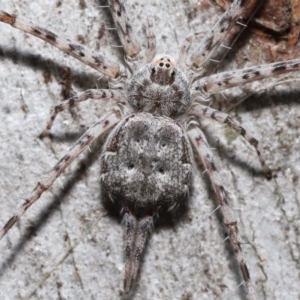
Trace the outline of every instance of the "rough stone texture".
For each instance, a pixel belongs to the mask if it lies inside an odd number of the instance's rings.
[[[254,151],[240,138],[225,127],[209,122],[202,122],[208,136],[226,187],[232,195],[232,206],[236,208],[241,234],[246,243],[243,249],[259,299],[296,299],[300,297],[299,280],[299,267],[300,245],[299,236],[300,210],[299,206],[300,144],[299,132],[300,112],[297,84],[274,86],[268,81],[250,86],[246,93],[239,89],[226,92],[227,101],[221,96],[215,96],[216,108],[227,108],[253,91],[259,92],[231,110],[231,114],[241,122],[259,140],[268,162],[277,176],[268,182],[258,171],[260,167]],[[0,243],[0,283],[1,299],[25,299],[33,291],[37,292],[29,299],[120,299],[122,294],[123,272],[123,242],[119,217],[102,204],[99,185],[99,163],[98,158],[101,143],[79,158],[23,217]],[[61,114],[53,127],[54,139],[39,140],[38,136],[45,127],[51,108],[62,100],[61,70],[66,66],[71,68],[74,88],[78,91],[102,85],[96,72],[41,41],[1,23],[0,62],[0,223],[4,224],[43,174],[54,165],[86,127],[90,126],[104,110],[108,110],[113,104],[100,101],[82,103],[79,109]],[[157,225],[149,242],[133,299],[246,299],[244,287],[238,287],[242,279],[231,247],[222,224],[219,212],[211,213],[218,205],[206,174],[196,158],[194,185],[187,211],[178,218],[169,217]],[[14,5],[10,1],[0,0],[1,9],[20,14],[58,33],[84,43],[94,49],[103,48],[106,53],[122,60],[121,49],[108,47],[108,44],[117,44],[115,31],[103,31],[102,21],[108,28],[112,26],[109,10],[90,0],[50,1],[18,1]],[[143,35],[146,15],[151,14],[156,18],[157,43],[161,52],[177,56],[180,44],[189,32],[209,30],[222,12],[217,5],[205,0],[169,1],[127,1],[129,14],[139,35]],[[242,34],[242,40],[220,67],[230,69],[237,67],[230,62],[235,58],[239,68],[246,62],[247,66],[264,63],[266,53],[259,43],[247,32]]]

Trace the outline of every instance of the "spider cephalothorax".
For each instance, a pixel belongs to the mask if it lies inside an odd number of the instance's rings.
[[[160,115],[168,117],[176,117],[185,113],[191,101],[190,96],[190,88],[186,77],[183,72],[176,68],[174,62],[170,57],[163,55],[158,55],[153,61],[153,62],[143,67],[135,73],[129,85],[128,92],[128,103],[137,111],[149,112],[156,115]]]

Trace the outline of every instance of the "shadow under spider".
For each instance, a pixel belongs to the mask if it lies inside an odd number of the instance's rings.
[[[77,169],[64,184],[64,188],[61,188],[59,193],[53,197],[53,201],[49,204],[44,207],[39,213],[35,220],[28,226],[17,244],[12,248],[9,255],[5,258],[3,258],[3,261],[0,266],[0,279],[4,274],[5,272],[10,266],[14,261],[17,255],[21,254],[27,242],[28,242],[35,236],[36,236],[43,227],[47,222],[50,217],[55,213],[59,206],[66,198],[70,193],[75,185],[86,176],[86,171],[97,161],[99,157],[99,153],[96,153],[101,151],[101,146],[100,148],[97,140],[92,147],[92,153],[87,152],[85,158],[81,159],[81,160]],[[98,149],[96,148],[98,145]]]
[[[13,63],[29,67],[31,69],[41,71],[44,73],[48,73],[56,79],[58,83],[62,82],[63,78],[62,78],[65,71],[66,66],[56,62],[51,59],[44,58],[39,54],[32,54],[26,51],[22,51],[18,49],[10,47],[4,47],[0,45],[0,59],[10,59]],[[95,75],[95,74],[77,71],[72,69],[71,71],[72,77],[72,83],[78,86],[83,90],[86,90],[92,87],[97,85],[101,88],[107,88],[107,83],[105,82],[101,83],[98,79],[101,75],[99,72],[99,76]]]

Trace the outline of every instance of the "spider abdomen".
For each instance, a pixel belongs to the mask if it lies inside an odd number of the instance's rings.
[[[148,113],[138,113],[130,116],[120,122],[110,135],[104,147],[101,159],[101,182],[111,198],[119,202],[123,208],[138,216],[151,215],[162,208],[168,209],[179,204],[185,199],[188,194],[192,167],[192,154],[188,139],[182,127],[173,120],[166,117],[154,116]]]

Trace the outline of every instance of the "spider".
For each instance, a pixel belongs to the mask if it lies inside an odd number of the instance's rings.
[[[138,103],[132,104],[135,110],[134,112],[132,109],[128,111],[128,106],[120,105],[122,106],[112,112],[108,120],[108,114],[107,116],[106,114],[103,120],[104,124],[108,124],[104,122],[109,120],[111,122],[107,125],[113,125],[113,123],[119,121],[121,113],[123,122],[127,116],[132,116],[132,112],[136,114],[141,111],[148,111],[152,113],[154,112],[155,116],[147,115],[146,119],[151,123],[158,125],[161,125],[159,120],[160,120],[157,116],[161,114],[161,108],[164,112],[164,116],[166,114],[173,119],[175,119],[182,125],[180,126],[172,124],[178,129],[182,128],[186,129],[191,139],[195,144],[197,150],[200,154],[203,149],[206,156],[201,156],[204,158],[204,162],[205,168],[207,172],[212,178],[213,184],[217,179],[213,177],[217,175],[214,165],[212,161],[212,154],[210,149],[209,149],[204,141],[204,137],[201,132],[196,125],[197,125],[194,120],[190,120],[189,117],[193,115],[191,112],[196,113],[196,116],[199,117],[205,113],[209,113],[212,118],[218,121],[219,116],[223,120],[227,119],[223,118],[224,114],[214,111],[208,107],[204,107],[197,103],[193,110],[189,104],[185,104],[189,110],[189,112],[177,105],[173,108],[183,111],[175,112],[168,113],[169,108],[165,109],[156,106],[148,108],[147,106],[150,102],[146,101],[146,107],[137,107]],[[164,72],[163,68],[167,69],[164,74],[170,69],[176,73],[175,75],[169,74],[170,77],[167,76],[167,80],[173,76],[177,79],[177,77],[181,78],[177,83],[184,87],[188,84],[186,79],[180,80],[186,75],[189,81],[193,80],[199,71],[192,68],[185,68],[184,63],[187,56],[184,47],[181,51],[181,58],[179,61],[170,57],[165,55],[161,55],[155,58],[154,57],[154,52],[151,45],[155,45],[150,43],[147,54],[138,52],[131,47],[127,47],[126,45],[123,45],[126,53],[127,53],[128,65],[132,69],[133,77],[137,74],[141,74],[139,70],[145,72],[146,69],[150,72],[149,70],[155,70],[153,74],[148,76],[152,76],[160,72]],[[134,263],[132,259],[132,255],[130,253],[130,247],[135,245],[130,242],[130,235],[131,233],[129,225],[135,223],[135,218],[132,219],[132,215],[136,214],[143,219],[140,226],[146,226],[146,230],[142,232],[147,234],[150,230],[152,225],[151,215],[148,210],[145,218],[145,212],[133,212],[129,205],[126,205],[124,208],[125,227],[127,223],[127,233],[128,235],[126,239],[128,248],[127,253],[127,262],[125,269],[126,276],[125,285],[125,290],[131,290],[133,280],[137,272],[138,267]],[[119,96],[119,98],[123,103],[124,99],[124,90],[126,90],[126,87],[130,85],[129,89],[133,95],[131,99],[134,101],[135,93],[140,94],[135,89],[140,85],[144,85],[137,82],[138,78],[131,86],[129,83],[132,75],[121,70],[116,73],[122,74],[116,79],[111,81],[112,85],[111,91],[112,90],[115,98]],[[240,261],[243,271],[245,280],[248,285],[249,291],[249,298],[252,299],[254,298],[249,278],[242,261]],[[191,150],[188,145],[187,139],[185,135],[182,136],[185,141],[182,145],[186,145],[183,147],[187,147],[187,158],[188,160],[187,165],[191,165],[192,160],[191,155]],[[163,165],[161,169],[159,162],[155,168],[162,177],[166,172],[163,167]],[[130,162],[127,167],[128,167],[128,173],[133,171],[135,167],[134,163]],[[109,149],[110,146],[111,148],[113,143],[113,132],[110,136],[109,141],[112,141],[112,142],[107,144],[105,149]],[[109,190],[110,195],[112,199],[116,200],[114,196],[114,189],[110,191],[109,185],[105,187]],[[222,188],[215,186],[221,197],[225,195]],[[73,51],[80,51],[80,48],[73,43],[72,42]],[[48,38],[51,41],[57,40],[57,38],[49,33]],[[231,225],[235,228],[235,219],[230,215]],[[104,166],[105,162],[104,156],[102,156],[102,170],[108,167]],[[256,141],[250,137],[245,136],[251,142],[256,145]],[[186,187],[183,187],[183,196],[187,196],[187,191]],[[167,208],[169,208],[176,204],[173,199]],[[69,104],[74,102],[74,97],[71,101],[67,101],[65,107],[69,106]],[[152,36],[152,33],[151,26],[148,25],[150,28],[148,32],[148,36]],[[96,127],[92,127],[84,136],[91,135],[91,130]],[[10,221],[8,226],[7,224],[4,231],[7,231],[12,224]],[[151,69],[143,67],[147,63],[151,65]],[[103,93],[95,90],[95,93],[99,93],[100,97],[103,97]],[[267,171],[266,167],[262,158],[261,159],[262,165]],[[53,122],[49,122],[47,126],[49,130]],[[107,68],[109,72],[114,69],[111,66]],[[278,69],[283,72],[282,63]],[[131,40],[135,38],[135,34],[129,37]],[[71,156],[64,156],[64,160],[70,162],[66,158]],[[207,91],[210,90],[206,87],[200,86]],[[187,38],[186,45],[187,45],[191,42]],[[190,91],[186,91],[182,94],[187,95]],[[240,128],[236,128],[242,133],[244,131]],[[57,109],[58,112],[62,106],[61,104]],[[199,89],[195,89],[194,91],[195,95]],[[38,28],[35,33],[40,34]],[[92,96],[88,93],[86,94],[81,94],[83,95]],[[231,122],[235,122],[231,119],[226,120]],[[78,52],[80,57],[82,57],[82,53]],[[143,246],[144,241],[142,241],[140,246]],[[106,95],[113,95],[107,92]],[[58,171],[58,168],[56,168],[56,175]],[[138,225],[138,224],[134,226],[138,229]],[[199,56],[201,52],[202,51],[198,52],[198,56]],[[186,172],[190,175],[191,171]],[[144,238],[141,234],[140,239]],[[109,75],[115,77],[108,73],[105,75]],[[205,148],[199,148],[200,145]],[[119,88],[123,86],[123,90]],[[195,111],[198,107],[199,111]],[[122,41],[122,34],[120,38]],[[151,41],[150,37],[147,39]],[[166,122],[162,124],[167,125]],[[125,14],[121,14],[121,18],[122,16]],[[120,36],[120,29],[119,31],[118,31]],[[187,176],[187,182],[189,177]],[[223,79],[222,76],[219,78]],[[181,102],[179,100],[179,105]],[[138,116],[143,116],[142,114]],[[162,143],[163,148],[164,143]],[[150,211],[153,209],[151,207]],[[150,214],[150,217],[147,215]],[[244,74],[248,74],[248,72]],[[254,73],[250,73],[250,75]],[[186,119],[183,117],[187,117]],[[81,138],[81,142],[83,141]],[[181,150],[183,146],[181,146]],[[188,185],[187,183],[184,184]]]

